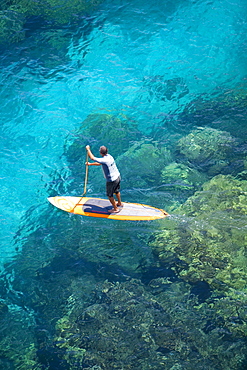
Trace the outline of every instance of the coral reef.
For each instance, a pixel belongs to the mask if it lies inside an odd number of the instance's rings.
[[[70,142],[69,137],[65,145],[65,154],[69,162],[72,163],[77,160],[82,156],[82,147],[84,150],[84,145],[90,143],[92,150],[98,155],[99,146],[104,145],[108,147],[109,151],[114,157],[120,154],[124,151],[127,150],[131,141],[137,140],[140,135],[136,125],[130,122],[126,116],[120,116],[118,117],[111,114],[98,114],[91,114],[83,121],[75,134],[72,142]],[[83,150],[83,160],[85,156],[85,152]]]
[[[101,3],[101,0],[88,0],[90,1],[82,0],[70,0],[69,2],[65,0],[64,1],[54,0],[48,0],[44,3],[41,3],[41,7],[39,4],[38,15],[42,14],[46,18],[44,19],[50,20],[60,25],[65,24],[80,16],[80,14],[84,14],[94,8]]]
[[[0,44],[7,44],[22,41],[25,37],[25,32],[23,28],[24,23],[25,21],[25,17],[13,9],[1,10],[0,13]]]
[[[96,6],[100,4],[101,0],[91,0],[87,1],[83,0],[73,0],[69,2],[65,1],[53,0],[48,0],[45,2],[35,2],[24,0],[11,0],[11,7],[17,9],[19,13],[27,17],[36,16],[42,17],[46,20],[56,24],[61,25],[65,24],[74,19],[96,7]]]
[[[165,167],[162,171],[161,178],[162,176],[162,182],[169,184],[176,187],[181,191],[181,189],[188,191],[189,189],[193,192],[201,186],[209,178],[202,173],[193,168],[192,168],[181,163],[172,162]]]
[[[89,12],[96,8],[103,0],[91,0],[87,1],[81,0],[62,1],[56,0],[48,0],[44,2],[39,1],[17,0],[12,0],[1,6],[0,15],[0,44],[7,44],[22,41],[25,37],[25,30],[24,26],[29,19],[36,17],[41,22],[49,24],[49,28],[52,25],[61,26],[70,22],[77,22],[81,15]]]
[[[36,353],[37,349],[37,342],[35,334],[35,321],[32,312],[25,309],[25,310],[12,303],[8,305],[1,301],[1,323],[0,346],[0,365],[1,369],[17,369],[22,370],[41,369],[41,366],[38,362]],[[4,313],[3,310],[3,306],[5,306]]]
[[[78,130],[74,134],[72,140],[70,135],[65,144],[64,155],[69,163],[69,167],[74,177],[73,188],[81,186],[82,178],[85,167],[85,145],[90,144],[92,152],[96,157],[100,156],[99,151],[99,147],[102,145],[106,145],[110,154],[113,155],[117,162],[117,166],[119,164],[118,157],[123,152],[127,150],[132,140],[136,140],[140,135],[136,125],[128,121],[127,117],[123,116],[118,117],[110,114],[90,114],[82,123]],[[99,169],[91,167],[90,170],[90,182],[97,187],[97,192],[101,191],[105,193],[105,184],[100,174],[99,177]],[[122,176],[123,175],[122,168],[120,167]]]
[[[177,211],[178,219],[173,224],[171,221],[171,228],[165,230],[161,233],[150,243],[155,253],[164,264],[169,264],[176,272],[180,277],[189,282],[206,281],[210,286],[231,296],[241,298],[240,289],[242,293],[242,299],[245,299],[246,289],[247,268],[246,251],[247,241],[246,236],[241,226],[244,225],[247,206],[247,182],[237,180],[230,176],[218,175],[203,185],[202,191],[197,192],[184,203]]]
[[[54,342],[55,346],[61,349],[62,357],[66,362],[69,366],[69,369],[74,370],[81,368],[83,363],[84,357],[86,350],[83,348],[81,348],[81,336],[79,330],[76,326],[74,322],[68,317],[63,317],[59,319],[56,325],[56,329],[59,336],[56,337]],[[70,300],[73,300],[73,297],[69,297]]]
[[[206,172],[210,177],[221,173],[224,168],[228,166],[230,162],[236,146],[236,140],[227,132],[221,131],[207,127],[205,128],[198,128],[186,136],[181,138],[178,142],[177,147],[179,151],[189,162],[193,166],[195,166],[202,171]]]
[[[198,97],[190,102],[185,108],[180,116],[180,124],[186,127],[207,126],[221,130],[227,131],[239,138],[246,137],[247,132],[246,117],[247,98],[246,95],[246,82],[237,83],[233,89],[224,90],[223,93],[213,97],[209,96],[205,98],[204,95]]]
[[[56,328],[55,344],[64,350],[64,359],[67,359],[68,352],[73,348],[74,357],[69,362],[72,367],[80,363],[83,368],[92,369],[96,367],[100,369],[130,368],[134,370],[141,369],[167,369],[174,368],[193,369],[197,366],[224,369],[237,369],[245,359],[244,348],[240,349],[244,343],[235,331],[231,332],[231,326],[224,323],[231,320],[232,310],[225,308],[224,320],[221,320],[222,304],[216,299],[215,305],[219,312],[212,310],[206,303],[198,305],[196,298],[189,293],[189,285],[182,283],[171,283],[165,279],[153,279],[147,288],[139,281],[134,279],[121,283],[111,283],[107,281],[96,286],[94,302],[85,309],[80,309],[77,301],[71,307],[64,317],[58,321]],[[236,318],[236,327],[241,327]],[[231,339],[225,340],[228,335]]]
[[[123,178],[126,188],[134,188],[138,183],[138,187],[144,188],[150,186],[155,185],[157,186],[162,184],[161,177],[161,173],[163,169],[171,160],[171,155],[170,151],[165,148],[158,145],[150,140],[143,140],[139,142],[134,144],[123,154],[118,158],[118,162],[120,167],[125,174]]]
[[[28,51],[28,58],[33,59],[38,61],[38,65],[43,67],[40,72],[46,78],[46,68],[50,74],[50,69],[55,68],[60,65],[68,63],[69,59],[67,54],[67,50],[69,43],[71,39],[71,35],[68,31],[65,35],[64,30],[60,29],[51,29],[49,30],[39,31],[39,34],[35,33],[31,36],[32,38],[32,44],[37,46]],[[54,74],[57,73],[53,71]]]

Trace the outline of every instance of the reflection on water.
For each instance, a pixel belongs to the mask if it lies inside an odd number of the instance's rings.
[[[0,79],[1,83],[2,123],[0,131],[1,183],[0,199],[1,221],[1,252],[0,309],[2,320],[0,339],[0,367],[6,369],[189,369],[244,369],[246,365],[246,329],[247,321],[246,298],[246,207],[247,203],[246,146],[246,38],[245,9],[241,2],[169,1],[144,4],[138,0],[125,4],[108,0],[90,13],[76,18],[78,23],[53,27],[52,12],[45,15],[45,24],[39,17],[34,28],[32,18],[27,21],[25,38],[2,49]],[[45,198],[56,195],[81,195],[84,183],[86,143],[97,153],[100,145],[106,144],[116,159],[122,178],[122,196],[125,201],[142,203],[165,209],[172,215],[164,220],[145,222],[126,222],[77,217],[54,208]],[[105,185],[100,169],[90,167],[88,189],[89,196],[105,197]]]

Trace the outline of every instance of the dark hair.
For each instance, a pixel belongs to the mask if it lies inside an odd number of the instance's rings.
[[[101,146],[100,149],[100,153],[104,155],[105,155],[109,152],[108,151],[107,147],[103,146]]]

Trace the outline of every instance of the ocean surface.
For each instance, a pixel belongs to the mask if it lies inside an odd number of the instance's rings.
[[[179,215],[175,210],[199,189],[193,185],[178,187],[171,178],[161,184],[155,168],[160,159],[158,154],[149,159],[149,151],[138,152],[141,157],[131,159],[131,147],[145,144],[169,150],[171,154],[164,166],[175,160],[173,149],[180,140],[199,128],[211,128],[229,133],[237,143],[238,161],[232,161],[230,170],[212,172],[201,184],[212,179],[214,175],[236,175],[245,171],[246,152],[247,32],[247,3],[242,0],[213,0],[139,1],[106,0],[89,14],[80,16],[77,24],[53,27],[28,21],[24,40],[1,48],[0,61],[1,116],[0,137],[1,172],[0,177],[0,268],[2,275],[2,298],[18,322],[28,322],[35,340],[25,343],[28,349],[33,342],[39,355],[36,365],[25,365],[28,355],[19,363],[9,359],[12,355],[1,352],[2,368],[11,369],[137,369],[193,369],[195,357],[186,356],[188,348],[180,349],[158,344],[163,357],[163,366],[161,360],[148,366],[148,359],[136,366],[130,358],[111,366],[95,361],[84,363],[73,359],[73,344],[65,357],[60,354],[52,355],[50,349],[55,342],[54,326],[65,314],[61,301],[56,318],[51,316],[52,303],[41,286],[28,294],[26,286],[41,275],[55,279],[61,273],[65,277],[73,272],[90,282],[90,286],[81,299],[90,306],[91,290],[108,280],[113,284],[124,284],[131,279],[140,279],[144,287],[153,278],[165,278],[176,284],[181,277],[168,267],[157,265],[150,242],[155,236],[179,222],[188,222],[187,216]],[[99,145],[107,145],[116,159],[122,178],[122,197],[124,201],[141,202],[165,209],[171,214],[171,219],[149,222],[126,222],[96,219],[70,215],[55,208],[47,201],[47,197],[58,195],[79,195],[83,193],[85,170],[85,147],[90,144],[96,156]],[[234,357],[242,357],[237,366],[230,357],[221,367],[214,359],[212,339],[210,356],[204,353],[200,369],[245,369],[242,349],[246,342],[246,330],[242,329],[233,341]],[[100,170],[89,168],[88,196],[105,197],[104,180]],[[203,305],[211,286],[206,277],[204,282],[195,290]],[[93,123],[106,116],[100,131],[96,125],[90,132],[90,116]],[[224,340],[220,345],[215,338],[215,345],[223,348],[232,334],[222,333]],[[169,350],[185,354],[172,363]],[[237,228],[246,233],[246,220],[243,214]],[[207,232],[208,215],[198,221]],[[222,221],[224,232],[229,225],[224,213]],[[122,144],[120,132],[130,129]],[[17,323],[15,329],[22,339],[22,329]],[[151,169],[147,181],[145,163]],[[178,292],[175,287],[169,294],[175,297]],[[171,343],[177,334],[169,332]],[[152,338],[143,334],[145,344]],[[47,347],[44,352],[44,341],[42,335],[46,336]],[[115,310],[120,309],[120,297],[115,306]],[[116,360],[118,352],[116,348],[112,355]],[[112,328],[111,346],[115,342]],[[193,336],[189,330],[187,334],[193,342]],[[65,338],[61,333],[58,343]],[[110,287],[101,290],[107,294]],[[216,155],[212,150],[210,160]],[[184,284],[192,284],[187,278]],[[62,352],[63,346],[56,345]]]

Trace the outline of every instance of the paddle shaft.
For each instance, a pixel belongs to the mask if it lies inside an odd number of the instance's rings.
[[[83,198],[86,193],[87,189],[88,173],[88,153],[87,151],[86,158],[86,165],[85,174],[84,187],[84,191],[81,197],[80,198],[79,202],[76,204],[75,205],[72,210],[71,212],[73,213],[75,208],[80,202],[82,198]]]
[[[86,193],[87,189],[88,173],[88,166],[89,168],[88,163],[88,153],[87,151],[86,158],[86,167],[85,174],[84,187],[84,191],[82,195],[82,198]]]

